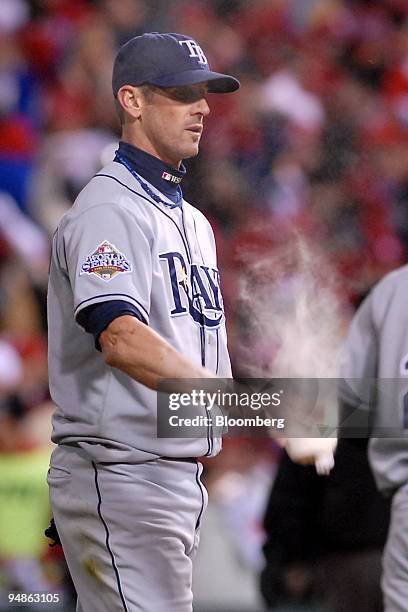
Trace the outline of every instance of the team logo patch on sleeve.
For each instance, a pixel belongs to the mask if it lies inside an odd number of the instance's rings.
[[[119,251],[114,245],[107,241],[105,241],[99,245],[93,253],[89,254],[81,266],[80,275],[87,274],[94,274],[105,281],[110,281],[116,276],[121,273],[128,273],[132,271],[132,268],[130,263],[124,254]]]

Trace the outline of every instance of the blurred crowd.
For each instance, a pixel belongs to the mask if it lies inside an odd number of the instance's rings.
[[[46,284],[50,240],[58,221],[93,174],[112,157],[119,139],[119,126],[114,110],[110,81],[113,59],[118,46],[134,35],[147,31],[179,31],[190,35],[201,43],[212,68],[239,77],[242,87],[234,96],[209,96],[211,112],[207,119],[199,157],[186,162],[188,173],[183,185],[184,197],[206,213],[216,232],[234,371],[245,376],[248,367],[240,359],[246,321],[239,298],[241,278],[252,262],[277,252],[295,234],[318,246],[340,280],[339,291],[350,303],[356,302],[381,275],[405,262],[408,243],[408,9],[404,0],[0,0],[0,496],[27,495],[40,531],[49,521],[46,494],[38,479],[47,464],[50,404],[47,385],[46,348]],[[271,442],[253,448],[246,463],[233,443],[209,479],[217,496],[217,472],[252,473],[267,461],[274,465],[277,454]],[[27,576],[36,575],[21,564],[8,561],[12,538],[0,498],[0,586],[19,584],[28,589]],[[22,559],[47,557],[46,545],[28,537],[19,554]],[[247,536],[259,546],[261,529],[254,519],[254,533]],[[18,469],[18,462],[25,458],[36,476]],[[50,572],[47,581],[58,583],[59,578]],[[244,553],[253,560],[254,544]]]

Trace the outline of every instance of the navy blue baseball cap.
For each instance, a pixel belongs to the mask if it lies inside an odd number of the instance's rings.
[[[160,87],[173,87],[208,82],[208,92],[213,93],[224,93],[236,91],[240,85],[239,81],[231,76],[210,70],[207,59],[203,51],[196,41],[185,35],[174,33],[159,33],[153,32],[134,37],[124,44],[119,50],[114,63],[112,82],[113,92],[115,96],[123,85],[131,85],[136,86],[146,84],[154,85]]]

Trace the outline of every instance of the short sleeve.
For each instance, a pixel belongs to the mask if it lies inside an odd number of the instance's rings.
[[[68,219],[59,235],[60,244],[59,252],[63,254],[74,297],[74,316],[76,317],[82,309],[98,303],[114,300],[122,300],[135,305],[148,322],[149,318],[152,269],[151,244],[146,230],[135,216],[117,204],[100,204]]]

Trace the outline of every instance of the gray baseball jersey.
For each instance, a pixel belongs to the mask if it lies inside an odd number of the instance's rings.
[[[102,354],[95,349],[93,337],[77,324],[75,318],[84,307],[110,300],[124,300],[136,306],[147,324],[184,355],[222,377],[229,378],[231,374],[227,345],[225,323],[213,232],[204,215],[184,200],[181,207],[176,206],[149,184],[150,191],[160,196],[164,202],[154,201],[122,164],[112,162],[100,171],[81,192],[72,208],[63,218],[53,239],[48,298],[49,330],[49,371],[51,395],[57,407],[53,420],[53,442],[82,446],[96,461],[141,462],[158,456],[177,457],[211,456],[219,453],[221,442],[209,431],[205,439],[158,439],[156,430],[157,418],[156,393],[119,371],[106,365]]]
[[[391,493],[408,481],[408,313],[407,309],[408,279],[408,266],[404,266],[388,275],[374,288],[355,314],[348,336],[344,352],[341,376],[346,379],[360,379],[351,381],[351,386],[357,385],[357,395],[364,397],[369,379],[378,379],[371,423],[374,428],[374,437],[370,440],[369,451],[370,462],[379,488],[386,493]]]

